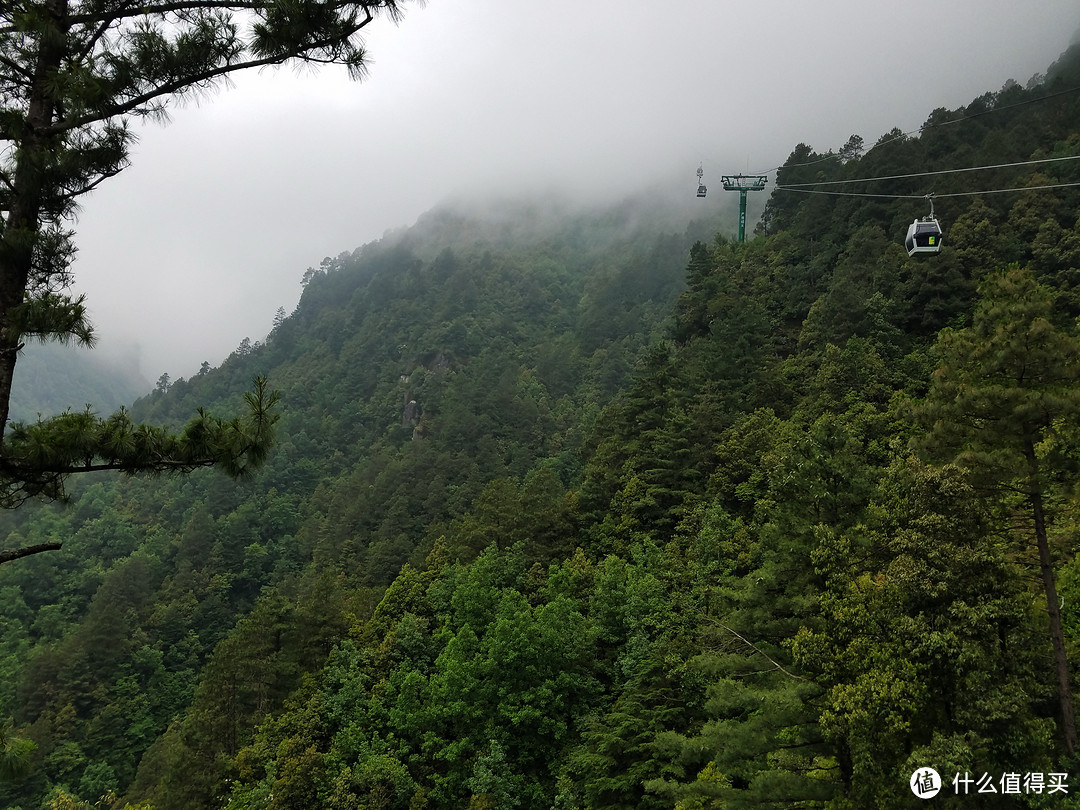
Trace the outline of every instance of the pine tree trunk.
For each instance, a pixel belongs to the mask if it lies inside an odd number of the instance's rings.
[[[1050,633],[1053,647],[1055,671],[1059,696],[1062,730],[1067,752],[1071,755],[1075,752],[1078,744],[1075,716],[1071,692],[1071,683],[1060,610],[1048,540],[1042,493],[1037,474],[1038,462],[1033,446],[1029,443],[1025,450],[1029,466],[1029,503],[1032,510],[1042,578],[1046,597]]]
[[[39,35],[39,47],[27,109],[25,131],[19,133],[8,216],[0,243],[0,447],[7,424],[13,375],[19,349],[21,336],[10,321],[9,312],[23,303],[33,264],[34,247],[41,225],[41,211],[44,188],[43,168],[51,158],[52,137],[47,130],[54,122],[56,109],[54,78],[63,61],[68,12],[67,0],[48,0],[45,5],[51,26]]]
[[[55,550],[59,550],[63,545],[58,542],[47,542],[49,543],[40,544],[19,549],[6,551],[0,551],[0,564],[2,564],[39,553]]]

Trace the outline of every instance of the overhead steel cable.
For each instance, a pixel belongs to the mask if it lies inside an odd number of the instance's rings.
[[[775,189],[792,190],[808,187],[831,185],[842,185],[880,181],[915,178],[948,174],[999,169],[1075,160],[1080,160],[1080,155],[1049,158],[993,165],[931,171],[899,175],[813,182],[776,185]]]
[[[931,196],[935,199],[948,197],[971,196],[990,194],[1076,187],[1080,187],[1080,181],[1075,182],[997,189],[990,189],[974,191],[925,194],[894,194],[830,191],[783,186],[776,186],[774,190],[796,193],[888,199],[925,199]]]
[[[916,135],[928,130],[959,123],[994,113],[1007,111],[1011,109],[1051,99],[1080,91],[1080,85],[1000,107],[994,107],[969,114],[950,120],[924,124],[916,129],[902,133],[886,140],[881,140],[868,149],[867,153],[878,147],[892,143],[898,140]],[[830,153],[811,161],[777,166],[767,171],[757,172],[759,174],[768,174],[787,168],[798,168],[816,165],[829,160],[839,159],[840,155],[836,153]]]

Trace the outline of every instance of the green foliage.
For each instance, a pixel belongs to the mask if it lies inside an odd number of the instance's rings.
[[[186,472],[201,466],[218,466],[229,475],[241,476],[265,461],[272,445],[277,393],[268,392],[266,379],[256,378],[254,390],[245,394],[248,415],[225,422],[202,411],[178,434],[145,425],[136,425],[124,408],[104,420],[88,409],[81,413],[67,413],[29,425],[13,424],[5,442],[5,453],[0,463],[0,506],[11,508],[35,496],[63,498],[65,478],[73,473],[112,470],[134,473]]]
[[[31,758],[36,747],[31,740],[19,737],[15,733],[12,721],[6,720],[0,727],[0,782],[14,781],[26,777],[32,770]]]
[[[1080,404],[1080,393],[1074,385],[1080,376],[1080,341],[1073,328],[1059,328],[1052,322],[1053,296],[1029,272],[1015,268],[986,278],[970,329],[942,331],[938,342],[941,360],[927,398],[914,412],[930,428],[922,447],[932,455],[956,458],[956,463],[973,471],[976,482],[1003,499],[1018,497],[1030,517],[1045,597],[1060,707],[1060,729],[1070,755],[1078,746],[1069,661],[1056,588],[1055,567],[1049,537],[1054,519],[1053,496],[1063,480],[1073,483],[1077,468],[1071,449],[1076,446],[1075,423]]]
[[[767,208],[767,235],[735,245],[699,222],[663,233],[676,214],[642,208],[640,202],[567,215],[536,202],[480,219],[445,206],[406,231],[310,268],[296,312],[280,312],[266,341],[245,340],[221,367],[162,384],[132,407],[130,421],[178,424],[199,404],[235,410],[244,380],[271,374],[280,392],[277,451],[233,486],[205,474],[70,483],[68,504],[0,516],[9,544],[26,548],[65,538],[63,550],[0,567],[0,706],[32,769],[21,782],[0,785],[0,804],[86,806],[111,790],[161,808],[547,808],[902,807],[911,770],[1064,772],[1071,770],[1061,691],[1080,631],[1070,609],[1060,611],[1052,672],[1043,647],[1058,598],[1032,598],[1030,526],[1040,525],[1038,566],[1071,605],[1077,595],[1075,429],[1075,199],[1064,189],[941,203],[948,234],[941,256],[915,262],[900,247],[909,203],[776,193]],[[1038,150],[1075,152],[1076,106],[1036,85],[987,95],[961,111],[936,110],[919,138],[890,132],[869,149],[856,138],[824,155],[800,144],[781,173],[785,182],[906,174],[941,167],[1023,161]],[[70,414],[40,429],[85,452],[109,433],[96,420]],[[268,53],[292,40],[299,10],[282,7],[263,32]],[[880,191],[918,194],[910,177]],[[906,457],[912,442],[938,466]],[[1009,187],[1038,179],[1017,170]]]
[[[621,292],[618,272],[589,270],[623,235],[599,238],[593,254],[579,255],[547,233],[544,245],[439,255],[416,233],[408,251],[378,244],[329,262],[309,280],[302,305],[264,342],[189,381],[178,380],[132,406],[132,421],[175,423],[200,403],[235,410],[237,387],[253,373],[270,372],[281,393],[276,453],[233,486],[196,471],[187,476],[70,483],[67,505],[7,514],[10,542],[29,546],[53,537],[66,538],[62,551],[24,559],[0,572],[0,589],[11,582],[12,629],[0,639],[13,677],[0,692],[42,745],[39,767],[19,789],[19,796],[40,797],[61,780],[81,797],[105,770],[90,765],[108,765],[122,790],[162,807],[187,807],[228,800],[238,764],[269,715],[283,715],[307,675],[318,675],[335,645],[374,614],[370,633],[388,634],[402,671],[378,675],[396,686],[413,660],[433,666],[443,647],[430,636],[436,613],[423,605],[432,570],[474,557],[492,542],[505,550],[522,545],[511,580],[536,594],[548,561],[570,551],[579,521],[576,492],[582,446],[606,395],[625,381],[633,354],[650,339],[651,321],[587,351],[567,323]],[[307,750],[327,751],[315,736],[299,735],[277,771],[256,774],[244,800],[262,807],[270,794],[309,807],[311,797],[349,807],[350,796],[402,792],[404,807],[437,789],[423,772],[390,777],[412,763],[395,750],[372,749],[365,760],[327,771]],[[446,282],[459,272],[491,295],[449,321],[430,324],[427,315],[443,303]],[[111,617],[94,607],[117,597],[112,583],[132,554],[142,560],[145,588],[122,614]],[[677,287],[686,241],[656,253],[653,275]],[[418,425],[401,425],[405,394],[419,402]],[[473,778],[474,764],[465,757],[451,776],[460,787]],[[567,352],[584,357],[572,375],[556,358]],[[521,722],[537,711],[526,701],[512,715]],[[417,581],[395,577],[410,558]],[[504,337],[484,349],[472,333]],[[281,631],[283,657],[265,647]],[[493,753],[480,728],[473,749]],[[503,757],[522,757],[514,745],[503,745]],[[280,597],[274,612],[265,613],[271,593]],[[655,237],[633,233],[640,244]]]
[[[41,415],[52,415],[77,408],[91,402],[103,411],[112,412],[133,401],[150,387],[138,372],[134,357],[129,360],[105,357],[93,351],[64,346],[31,344],[24,348],[20,356],[13,383],[9,415],[13,421],[31,422]]]
[[[1071,330],[1054,324],[1053,297],[1029,272],[1015,268],[987,276],[971,327],[963,330],[946,329],[940,334],[937,352],[943,363],[936,369],[929,394],[918,410],[919,420],[929,429],[924,444],[934,448],[935,454],[954,457],[959,465],[972,468],[980,478],[990,482],[1027,476],[1028,453],[1036,448],[1043,465],[1068,466],[1069,431],[1080,406],[1080,393],[1075,384],[1080,377],[1080,341]]]
[[[116,468],[130,473],[188,469],[217,464],[234,475],[264,460],[269,448],[272,400],[260,379],[248,400],[249,416],[226,423],[200,413],[180,436],[134,423],[123,410],[104,420],[96,417],[89,406],[84,413],[67,413],[29,426],[17,424],[7,437],[15,365],[25,340],[75,342],[88,347],[95,340],[82,297],[68,294],[75,247],[69,225],[80,197],[127,167],[131,117],[164,117],[168,101],[205,90],[237,71],[294,61],[344,64],[355,78],[363,74],[365,53],[358,34],[381,13],[396,19],[401,12],[395,0],[348,3],[248,3],[241,12],[226,4],[150,2],[135,8],[122,4],[20,2],[5,4],[0,15],[0,79],[5,89],[0,107],[0,129],[8,146],[0,163],[3,217],[0,223],[0,506],[10,508],[34,496],[61,498],[64,477],[72,473]],[[0,563],[57,547],[52,543],[0,552]]]
[[[868,514],[868,523],[844,534],[822,527],[812,561],[827,579],[821,603],[825,621],[817,630],[802,628],[791,644],[795,662],[829,689],[820,717],[823,735],[835,744],[846,800],[859,807],[894,807],[896,790],[922,762],[948,763],[962,770],[972,761],[989,771],[1037,771],[1047,766],[1051,737],[1046,719],[1038,717],[1028,696],[1043,694],[1033,645],[1030,609],[1020,572],[1010,561],[1005,548],[991,533],[985,509],[957,467],[935,469],[910,459],[893,463]]]

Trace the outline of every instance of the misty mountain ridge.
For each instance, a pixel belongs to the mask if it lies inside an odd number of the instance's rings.
[[[432,247],[458,249],[471,246],[460,243],[459,222],[471,223],[465,232],[497,247],[528,247],[545,240],[564,240],[577,229],[589,229],[589,247],[599,250],[625,239],[659,233],[680,233],[688,229],[721,228],[727,216],[737,209],[735,200],[703,202],[695,198],[692,184],[688,179],[685,183],[647,189],[612,200],[587,202],[553,190],[526,196],[502,195],[480,199],[448,199],[421,216],[413,226],[393,232],[396,236],[417,244],[427,243]]]

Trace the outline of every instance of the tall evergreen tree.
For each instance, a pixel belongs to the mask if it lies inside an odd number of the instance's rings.
[[[1061,733],[1069,754],[1077,749],[1077,733],[1071,691],[1069,669],[1048,530],[1052,516],[1046,507],[1057,477],[1076,471],[1068,449],[1080,410],[1080,336],[1053,323],[1054,296],[1026,270],[1015,267],[987,277],[981,287],[981,297],[970,328],[942,331],[937,345],[941,361],[926,399],[916,410],[929,431],[919,444],[929,455],[948,460],[973,471],[973,482],[1020,500],[1014,508],[1025,508],[1038,553],[1040,572],[1045,595],[1060,706]]]
[[[882,481],[864,524],[842,533],[820,525],[812,560],[826,580],[820,600],[824,621],[815,628],[803,627],[792,644],[794,662],[828,690],[819,703],[822,734],[834,748],[841,782],[835,807],[894,807],[898,788],[921,763],[934,762],[942,771],[974,761],[1008,770],[1041,769],[1052,732],[1052,721],[1036,716],[1030,696],[1038,693],[1036,651],[1028,621],[1030,596],[1024,593],[1021,575],[989,528],[983,504],[956,466],[937,468],[909,459],[895,461]]]
[[[295,61],[343,64],[355,78],[365,71],[365,53],[358,34],[379,15],[399,16],[399,0],[253,0],[154,0],[133,4],[120,0],[15,0],[0,7],[0,210],[6,213],[0,222],[0,433],[7,427],[12,378],[20,348],[27,339],[94,342],[82,297],[70,295],[70,264],[75,251],[70,223],[79,198],[128,166],[132,118],[162,118],[169,101],[205,91],[237,71]],[[66,473],[105,468],[135,472],[183,468],[216,463],[232,469],[257,460],[265,451],[268,400],[260,385],[251,406],[249,423],[222,423],[200,416],[181,437],[137,428],[121,415],[103,421],[89,413],[64,416],[7,439],[0,435],[0,502],[10,506],[33,494],[57,496]]]

